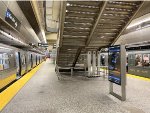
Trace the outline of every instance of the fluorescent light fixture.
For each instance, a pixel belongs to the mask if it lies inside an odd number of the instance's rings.
[[[67,2],[67,6],[70,6],[69,2],[68,4]]]
[[[104,38],[104,36],[100,37],[103,38]]]

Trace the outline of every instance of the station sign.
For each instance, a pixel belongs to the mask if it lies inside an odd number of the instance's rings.
[[[9,24],[17,30],[20,31],[21,23],[20,22],[8,8],[6,11],[5,17],[5,21],[9,23]]]
[[[38,43],[38,46],[43,47],[48,47],[48,44],[46,43]]]

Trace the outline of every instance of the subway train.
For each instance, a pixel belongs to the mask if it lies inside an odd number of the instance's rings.
[[[0,91],[1,91],[7,87],[10,84],[20,78],[26,73],[35,67],[43,61],[45,57],[43,54],[36,53],[31,51],[28,51],[20,49],[10,46],[2,44],[0,44]]]
[[[146,46],[142,46],[134,47],[126,47],[126,51],[127,65],[126,67],[127,71],[128,74],[132,74],[138,76],[149,78],[150,78],[150,45]],[[103,52],[99,55],[101,55],[100,60],[101,64],[100,62],[101,66],[108,66],[108,53],[104,52],[103,54]]]
[[[150,78],[150,45],[146,46],[142,46],[129,48],[127,49],[128,63],[128,72],[129,74],[133,74],[138,76],[147,77],[145,78]]]

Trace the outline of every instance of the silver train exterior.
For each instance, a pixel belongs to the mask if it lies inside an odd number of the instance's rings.
[[[130,74],[143,77],[150,78],[150,50],[148,49],[143,49],[139,50],[127,50],[126,54],[127,60],[127,67],[124,68],[128,69],[127,72],[129,74]],[[108,54],[104,53],[101,53],[101,58],[100,62],[101,66],[108,66]]]
[[[127,51],[128,57],[128,73],[131,74],[143,77],[150,78],[150,51],[148,50],[133,50],[128,52]]]
[[[4,45],[5,44],[0,44],[0,90],[1,90],[9,84],[14,81],[20,78],[26,73],[35,67],[42,62],[43,62],[44,58],[44,55],[38,54],[40,53],[36,53],[29,51],[27,51],[10,46]]]

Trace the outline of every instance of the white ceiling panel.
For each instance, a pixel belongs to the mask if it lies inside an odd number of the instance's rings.
[[[58,25],[60,10],[60,1],[46,1],[46,20],[47,28],[52,29],[58,29]]]
[[[52,14],[53,12],[52,13],[52,8],[46,8],[46,14]]]
[[[53,18],[54,20],[58,20],[59,16],[60,8],[60,2],[58,1],[54,1],[53,8]]]
[[[52,15],[47,15],[47,19],[51,19],[52,21]]]
[[[46,7],[52,7],[53,5],[53,1],[46,1]]]

